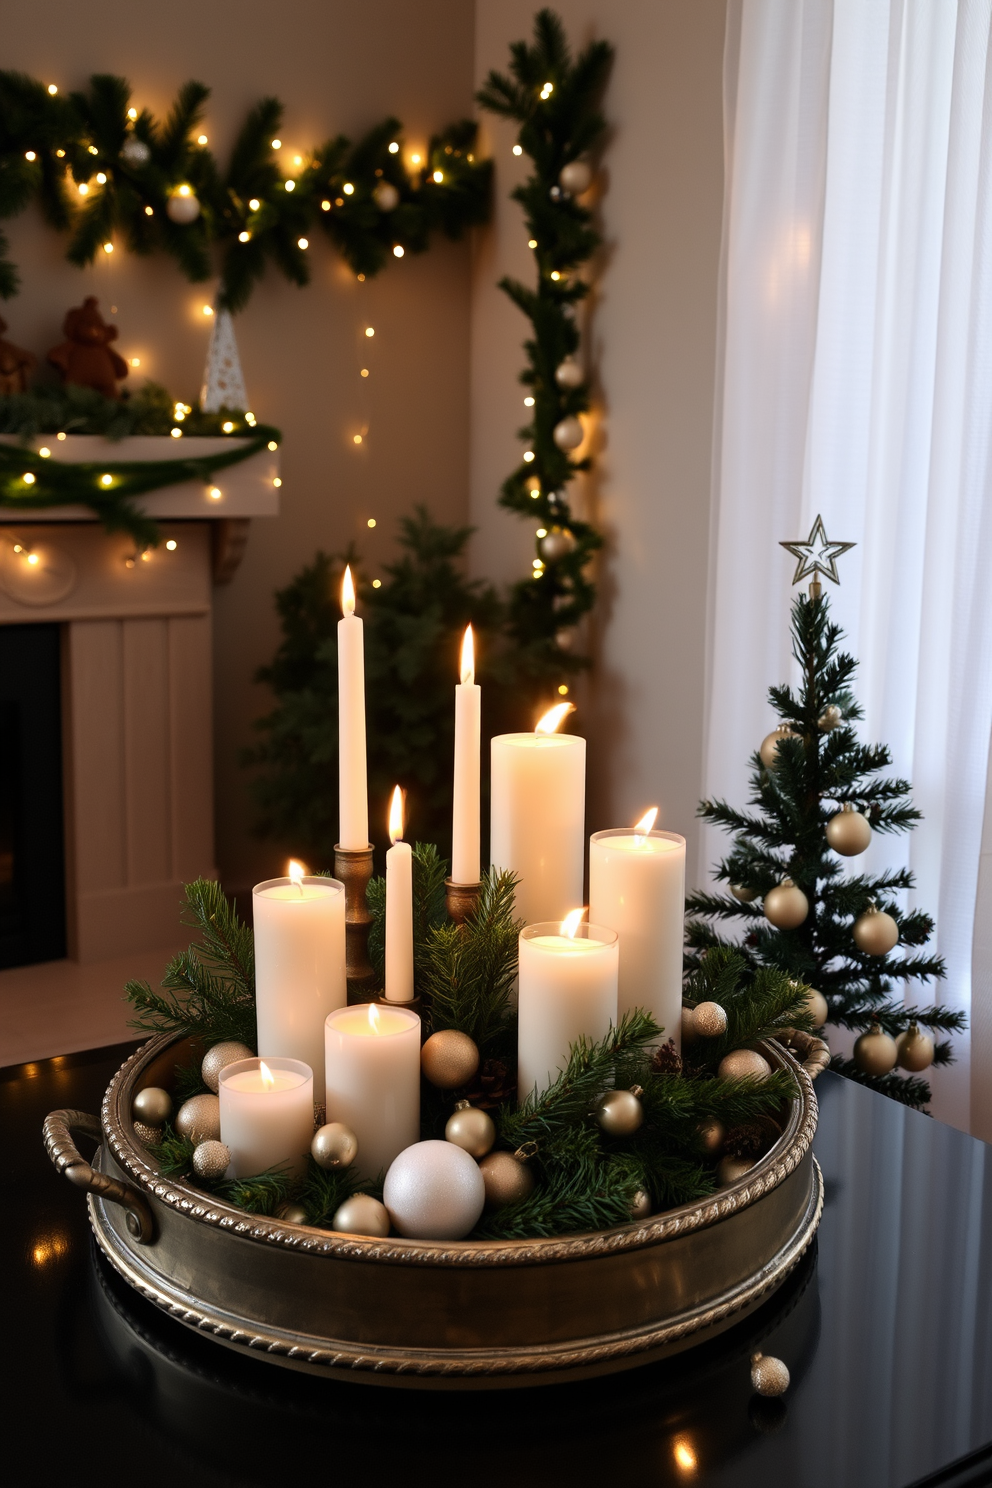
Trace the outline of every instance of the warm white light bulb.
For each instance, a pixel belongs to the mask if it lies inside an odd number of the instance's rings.
[[[260,201],[256,197],[249,200],[249,209],[256,212],[260,206]]]
[[[208,142],[208,137],[204,134],[198,135],[197,143],[201,146],[205,146]]]
[[[27,472],[22,476],[23,483],[30,486],[34,484],[36,480],[36,476],[31,472]]]
[[[271,147],[275,150],[281,149],[282,143],[281,139],[275,138],[271,141]]]
[[[394,154],[398,153],[400,147],[397,141],[392,141],[388,147],[389,153]]]
[[[54,84],[49,84],[47,90],[50,95],[53,96],[57,95],[58,91],[58,87]]]
[[[393,246],[393,255],[398,258],[402,258],[405,252],[404,247],[398,244]]]
[[[168,551],[175,551],[177,548],[177,541],[174,539],[168,539],[165,545]]]
[[[305,237],[298,238],[298,247],[302,250],[308,249],[309,245],[309,240]]]
[[[374,328],[368,326],[365,330],[366,337],[370,338],[374,336],[375,334]]]
[[[433,181],[438,184],[442,183],[444,179],[443,171],[439,170],[435,170],[433,173]]]
[[[108,487],[112,485],[112,476],[108,473],[104,473],[100,478],[101,485]]]
[[[242,231],[239,235],[239,241],[244,244],[250,240],[251,234],[247,231]]]
[[[342,188],[345,195],[349,195],[353,194],[355,189],[353,183],[345,183]]]
[[[516,156],[520,156],[523,152],[522,148],[519,144],[515,144],[512,149],[512,153]]]

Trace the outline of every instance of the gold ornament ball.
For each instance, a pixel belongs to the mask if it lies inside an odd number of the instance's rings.
[[[201,1075],[204,1082],[215,1095],[219,1088],[219,1078],[221,1071],[230,1064],[253,1057],[253,1051],[246,1045],[239,1041],[230,1040],[219,1043],[213,1046],[204,1057],[201,1066]]]
[[[400,201],[400,193],[393,183],[382,181],[374,188],[372,195],[378,209],[383,212],[390,212],[398,206]]]
[[[497,1210],[511,1203],[524,1199],[533,1191],[535,1184],[534,1176],[526,1164],[509,1152],[500,1151],[491,1153],[483,1159],[479,1166],[485,1186],[485,1207],[489,1210]]]
[[[731,894],[739,901],[743,903],[749,903],[754,901],[758,896],[758,891],[742,885],[733,884],[729,886]]]
[[[899,940],[899,931],[897,923],[891,915],[884,911],[871,908],[855,921],[852,932],[855,943],[862,952],[876,956],[883,956],[893,949]]]
[[[785,879],[764,896],[764,914],[771,924],[779,929],[794,929],[806,920],[809,910],[809,904],[806,895],[790,879]]]
[[[843,856],[855,856],[865,851],[872,841],[872,828],[867,818],[861,813],[848,805],[830,819],[825,828],[826,839],[831,849]]]
[[[818,728],[824,732],[829,732],[841,724],[843,716],[839,707],[834,704],[829,704],[818,718]]]
[[[693,1023],[695,1031],[699,1036],[706,1038],[718,1037],[725,1033],[727,1028],[727,1013],[721,1005],[711,1000],[697,1004],[693,1012]]]
[[[220,1105],[218,1096],[211,1094],[201,1094],[186,1101],[180,1108],[175,1119],[175,1128],[177,1133],[197,1145],[207,1140],[218,1140],[220,1136]]]
[[[755,1165],[754,1160],[728,1156],[724,1156],[717,1165],[716,1174],[717,1181],[720,1186],[727,1186],[744,1177]]]
[[[146,1087],[134,1096],[132,1104],[132,1113],[134,1118],[150,1127],[160,1127],[172,1116],[173,1104],[171,1097],[167,1091],[158,1087]]]
[[[576,548],[576,541],[572,532],[558,528],[554,528],[540,541],[539,545],[542,556],[550,562],[554,562],[566,556]]]
[[[725,1128],[719,1120],[712,1118],[701,1123],[697,1129],[698,1138],[704,1151],[708,1153],[714,1153],[720,1150],[723,1144],[725,1136]]]
[[[585,381],[585,374],[580,364],[573,358],[567,358],[558,365],[555,374],[555,378],[558,385],[563,388],[572,389],[579,387]]]
[[[192,1165],[197,1176],[204,1179],[218,1179],[223,1177],[231,1161],[230,1149],[218,1140],[206,1140],[197,1145],[193,1154]]]
[[[133,1120],[132,1124],[135,1136],[146,1147],[156,1146],[162,1139],[162,1131],[160,1127],[151,1126],[137,1120]]]
[[[610,1136],[629,1136],[640,1127],[644,1118],[644,1110],[636,1090],[614,1090],[601,1097],[596,1110],[596,1119],[601,1128]]]
[[[771,1072],[771,1067],[767,1060],[757,1051],[745,1048],[732,1051],[723,1057],[718,1066],[717,1074],[721,1078],[749,1078],[763,1080],[767,1079]]]
[[[751,1381],[753,1389],[760,1395],[766,1397],[776,1397],[781,1395],[788,1389],[790,1382],[790,1372],[782,1360],[773,1356],[765,1356],[760,1353],[754,1353],[751,1358]]]
[[[578,159],[570,162],[562,167],[558,178],[561,188],[572,195],[580,195],[586,191],[592,182],[592,171],[587,162]]]
[[[446,1029],[437,1032],[427,1039],[421,1050],[421,1070],[428,1082],[437,1088],[445,1090],[456,1089],[466,1084],[475,1074],[479,1065],[479,1051],[473,1040],[466,1034],[454,1029]]]
[[[786,725],[780,725],[764,738],[759,749],[759,754],[762,762],[766,769],[773,770],[777,765],[778,746],[785,739],[803,737]]]
[[[459,1101],[452,1116],[448,1120],[445,1127],[445,1139],[461,1148],[478,1160],[484,1157],[491,1149],[495,1140],[496,1131],[492,1118],[483,1110],[472,1107],[468,1101]]]
[[[583,427],[579,419],[573,415],[569,415],[556,424],[553,430],[553,438],[557,446],[564,451],[570,451],[582,444],[584,437]]]
[[[920,1030],[916,1023],[912,1025],[896,1039],[897,1062],[900,1067],[910,1072],[919,1073],[930,1066],[934,1056],[934,1044],[932,1039]]]
[[[853,1054],[855,1063],[863,1073],[873,1076],[881,1076],[887,1074],[895,1067],[897,1060],[897,1047],[895,1041],[876,1024],[870,1031],[859,1036],[855,1043]]]
[[[697,1036],[694,1019],[694,1009],[683,1005],[681,1011],[681,1040],[683,1046],[693,1042]]]
[[[823,994],[814,988],[808,988],[806,1003],[807,1010],[811,1013],[815,1027],[820,1029],[825,1023],[829,1013],[829,1006]]]
[[[304,1207],[296,1203],[288,1202],[280,1205],[276,1212],[276,1217],[287,1224],[302,1225],[307,1223],[307,1213]]]
[[[646,1190],[638,1189],[633,1196],[630,1207],[631,1220],[641,1220],[650,1216],[653,1208],[650,1196]]]
[[[388,1236],[390,1227],[389,1215],[383,1204],[368,1194],[355,1194],[345,1201],[334,1214],[331,1228],[339,1232],[381,1238]]]
[[[311,1154],[319,1166],[326,1170],[344,1169],[351,1165],[358,1153],[358,1141],[354,1132],[345,1123],[333,1122],[321,1126],[311,1140]]]

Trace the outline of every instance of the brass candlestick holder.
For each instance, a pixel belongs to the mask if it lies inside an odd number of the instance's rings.
[[[481,892],[481,882],[470,884],[458,884],[448,877],[445,882],[446,907],[449,917],[460,927],[476,910]]]
[[[348,849],[335,845],[335,876],[345,885],[346,957],[346,968],[349,1002],[360,1002],[368,1000],[367,994],[374,989],[375,977],[368,956],[368,934],[372,917],[367,905],[366,891],[373,872],[373,848]]]

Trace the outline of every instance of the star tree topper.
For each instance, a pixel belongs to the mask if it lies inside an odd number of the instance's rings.
[[[796,585],[812,574],[814,584],[818,584],[816,574],[822,574],[833,582],[839,584],[836,562],[837,558],[856,545],[849,542],[832,542],[828,540],[821,515],[817,515],[807,541],[784,541],[779,544],[799,560],[792,583]]]

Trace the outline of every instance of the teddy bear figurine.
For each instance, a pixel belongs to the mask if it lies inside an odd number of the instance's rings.
[[[106,324],[99,312],[97,299],[89,295],[81,306],[69,310],[62,327],[67,341],[49,351],[46,361],[59,370],[65,382],[91,388],[111,399],[118,399],[121,393],[116,383],[128,375],[128,364],[109,346],[118,336],[117,327]]]
[[[4,339],[3,334],[7,328],[7,323],[0,317],[0,396],[21,394],[27,391],[29,376],[36,363],[36,358],[29,352]]]

